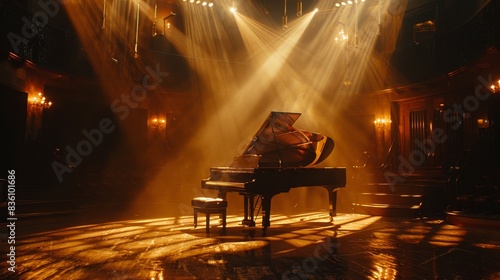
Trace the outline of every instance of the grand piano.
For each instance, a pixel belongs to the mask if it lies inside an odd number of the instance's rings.
[[[271,201],[274,196],[280,193],[289,192],[291,188],[306,187],[324,187],[328,192],[330,222],[336,214],[337,190],[346,186],[346,169],[342,167],[312,167],[328,158],[334,147],[334,141],[326,136],[294,128],[293,125],[301,114],[288,112],[271,112],[255,135],[243,150],[240,155],[235,157],[231,165],[226,167],[210,167],[210,177],[201,181],[202,188],[218,191],[218,198],[226,199],[227,192],[235,192],[243,196],[244,210],[243,225],[255,226],[255,217],[262,209],[262,225],[264,233],[270,225]]]

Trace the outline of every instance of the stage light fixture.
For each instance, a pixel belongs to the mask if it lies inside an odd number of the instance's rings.
[[[288,27],[287,22],[287,12],[286,8],[287,4],[287,0],[284,0],[284,10],[282,18],[282,28],[285,29]]]
[[[296,9],[297,7],[297,14],[296,12],[297,17],[298,17],[302,16],[303,12],[303,4],[301,0],[297,0]]]
[[[201,3],[201,6],[206,7],[210,7],[210,8],[214,6],[214,3],[212,2],[210,2],[199,0],[183,0],[183,2],[187,2],[189,1],[190,4],[195,4],[200,5]]]
[[[352,5],[355,4],[359,4],[359,0],[350,0],[346,2],[346,1],[337,2],[334,4],[336,8],[340,8],[342,6]],[[365,0],[361,0],[361,2],[365,2]]]
[[[229,10],[230,10],[231,13],[235,14],[237,10],[236,6],[235,1],[232,1],[232,5]]]

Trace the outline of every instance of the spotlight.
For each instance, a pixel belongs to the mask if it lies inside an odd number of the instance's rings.
[[[232,2],[232,7],[231,5],[230,12],[234,14],[235,14],[237,10],[236,5],[234,0]]]
[[[340,3],[335,3],[335,6],[338,8],[341,6]]]
[[[352,5],[353,3],[353,1],[347,1],[347,4]]]
[[[213,8],[214,4],[215,3],[206,1],[200,0],[182,0],[183,2],[187,2],[189,1],[189,3],[194,4],[200,5],[200,4],[205,7],[207,6],[211,8],[212,6]]]
[[[346,6],[346,2],[341,2],[342,7],[343,6]]]

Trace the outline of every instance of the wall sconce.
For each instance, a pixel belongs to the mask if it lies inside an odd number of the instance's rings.
[[[165,35],[166,33],[166,27],[165,23],[167,19],[171,17],[176,16],[176,13],[172,12],[171,11],[170,15],[167,16],[163,18],[163,34],[161,35]],[[170,28],[170,23],[168,23],[168,28]]]
[[[388,120],[384,118],[379,118],[375,120],[374,119],[374,123],[375,127],[379,128],[383,128],[390,127],[392,120]]]
[[[166,121],[167,120],[163,119],[154,118],[152,121],[152,127],[156,129],[158,129],[165,128],[166,126]]]
[[[493,94],[494,93],[500,92],[500,80],[498,80],[496,84],[492,84],[490,87],[490,88]]]
[[[488,119],[484,119],[480,118],[481,119],[477,119],[478,128],[487,128],[489,127],[489,123]]]
[[[150,119],[149,124],[149,134],[150,139],[155,140],[160,140],[165,138],[166,136],[166,119],[159,117],[154,117]]]
[[[34,97],[30,100],[32,108],[35,110],[41,110],[50,108],[52,106],[52,102],[49,101],[39,92],[37,96]]]
[[[51,102],[39,92],[36,96],[34,96],[28,100],[28,107],[26,123],[26,139],[36,140],[42,128],[42,122],[44,109],[47,109],[51,107],[53,103]]]

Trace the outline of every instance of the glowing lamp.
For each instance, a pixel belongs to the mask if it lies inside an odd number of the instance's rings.
[[[46,97],[43,96],[39,91],[38,95],[32,98],[31,101],[32,108],[37,109],[46,109],[51,107],[52,106],[52,102],[47,100]]]
[[[477,119],[478,128],[488,128],[489,126],[489,124],[488,119],[484,119],[480,118],[481,119]]]

